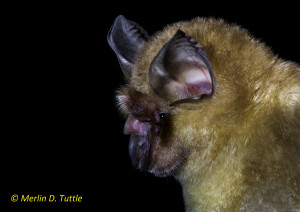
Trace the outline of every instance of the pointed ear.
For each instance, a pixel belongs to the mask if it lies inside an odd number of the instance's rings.
[[[214,87],[214,76],[208,59],[203,47],[198,42],[179,29],[175,34],[163,47],[152,62],[149,71],[149,81],[152,88],[158,95],[171,101],[173,105],[181,102],[199,99],[205,95],[212,95]]]
[[[137,54],[140,49],[148,39],[149,37],[148,33],[140,26],[136,23],[127,19],[121,15],[116,18],[108,34],[107,39],[109,44],[116,54],[118,58],[121,67],[125,75],[130,75],[133,68],[133,65],[137,58]]]

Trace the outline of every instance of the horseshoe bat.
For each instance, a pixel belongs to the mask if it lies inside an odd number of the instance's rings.
[[[280,59],[266,45],[252,37],[245,29],[213,18],[196,18],[190,21],[174,23],[151,36],[138,24],[120,15],[115,20],[108,34],[108,42],[118,59],[127,83],[117,90],[116,98],[121,114],[125,116],[124,134],[130,134],[129,153],[133,167],[151,173],[159,177],[174,176],[182,186],[186,211],[300,211],[300,67],[296,63]]]

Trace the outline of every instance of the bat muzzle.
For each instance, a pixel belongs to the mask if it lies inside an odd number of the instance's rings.
[[[129,153],[133,167],[142,171],[146,171],[148,166],[148,161],[149,161],[151,145],[149,139],[146,137],[138,135],[132,134],[130,135],[129,148]]]

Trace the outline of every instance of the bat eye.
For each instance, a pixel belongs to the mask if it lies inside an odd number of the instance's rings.
[[[166,114],[166,113],[163,112],[159,114],[160,120],[164,118],[165,118]]]

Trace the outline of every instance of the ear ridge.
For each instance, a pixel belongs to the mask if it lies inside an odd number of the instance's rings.
[[[202,98],[203,95],[213,95],[213,90],[214,76],[208,59],[204,49],[197,41],[187,34],[179,29],[174,35],[162,48],[151,63],[149,71],[149,82],[153,90],[161,97],[168,99],[172,102],[183,102],[183,100],[194,100]]]
[[[133,65],[136,60],[138,52],[142,47],[149,37],[148,33],[137,23],[126,19],[123,15],[119,15],[115,20],[107,35],[107,40],[109,44],[116,54],[123,72],[126,75],[130,75],[133,68]]]

